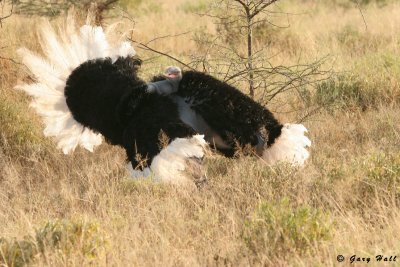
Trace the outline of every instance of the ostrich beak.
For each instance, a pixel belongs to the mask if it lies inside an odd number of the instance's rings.
[[[166,78],[173,79],[177,78],[179,75],[179,73],[165,73],[164,75]]]

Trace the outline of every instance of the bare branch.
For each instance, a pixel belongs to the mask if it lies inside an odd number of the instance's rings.
[[[267,7],[278,1],[279,0],[268,0],[270,1],[266,1],[263,5],[262,3],[261,7],[257,6],[253,12],[250,16],[252,17],[250,18],[254,18],[256,16]],[[260,3],[261,3],[265,1],[261,1]]]
[[[11,2],[11,8],[9,12],[10,13],[5,16],[1,16],[0,19],[0,27],[4,26],[3,25],[3,21],[8,18],[12,16],[13,12],[14,6],[13,2]],[[5,1],[4,0],[0,0],[0,4],[1,2],[4,6],[5,5]]]
[[[358,8],[363,20],[366,30],[368,30],[368,27],[363,13],[361,8],[360,3],[358,0],[356,0],[356,3]]]
[[[173,35],[167,35],[154,38],[147,42],[146,41],[146,45],[148,45],[152,42],[162,39],[174,37],[176,37],[188,34],[189,33],[191,33],[191,31],[186,31],[188,32],[185,32]]]
[[[163,56],[165,56],[175,61],[188,68],[192,70],[196,70],[192,68],[192,67],[178,59],[172,56],[167,53],[159,51],[151,47],[146,44],[136,41],[131,38],[128,39],[131,41],[139,45],[138,48],[141,49],[147,50]]]
[[[247,16],[251,15],[250,14],[250,10],[249,5],[245,3],[241,0],[232,0],[240,4],[241,6],[242,4],[242,6],[245,11]]]
[[[218,29],[214,39],[211,34],[198,36],[194,41],[201,45],[199,51],[204,56],[194,56],[189,65],[197,67],[203,66],[204,70],[230,84],[242,88],[246,86],[251,97],[256,98],[263,103],[280,100],[277,96],[288,91],[299,100],[299,103],[307,103],[305,92],[315,86],[318,82],[325,81],[329,76],[331,70],[321,70],[323,64],[327,58],[323,58],[314,62],[303,64],[299,62],[291,66],[275,66],[269,61],[284,51],[275,52],[268,56],[268,48],[271,44],[262,44],[253,41],[253,31],[255,32],[257,26],[263,23],[267,26],[271,25],[275,29],[290,27],[289,13],[268,10],[269,5],[276,4],[279,0],[218,0],[219,6],[202,15],[213,18]],[[277,25],[272,18],[280,15],[287,16],[287,25]],[[289,106],[290,102],[283,102],[286,110]]]

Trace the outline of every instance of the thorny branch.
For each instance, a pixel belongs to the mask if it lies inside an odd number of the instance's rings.
[[[290,13],[285,13],[280,10],[276,11],[267,8],[279,0],[218,0],[211,9],[204,13],[198,15],[211,17],[217,27],[218,33],[214,36],[206,33],[201,35],[195,40],[201,53],[193,56],[193,61],[189,64],[197,68],[202,65],[207,66],[207,70],[210,74],[221,78],[225,82],[240,88],[246,85],[250,96],[255,98],[263,104],[273,101],[277,103],[283,101],[280,106],[282,110],[291,105],[287,99],[283,100],[277,96],[288,92],[300,100],[298,104],[303,106],[300,110],[307,113],[303,116],[303,120],[320,108],[309,107],[309,90],[320,82],[329,79],[332,74],[332,69],[323,70],[322,66],[327,62],[328,56],[306,64],[298,63],[292,66],[273,65],[271,59],[283,52],[276,52],[272,55],[268,55],[268,48],[271,44],[255,44],[253,35],[257,30],[270,26],[274,28],[286,28],[290,27],[289,17]],[[273,19],[278,16],[286,16],[287,25],[279,25]],[[269,36],[273,43],[274,37]],[[294,107],[290,107],[292,113]]]
[[[152,42],[162,39],[174,37],[176,37],[188,34],[189,32],[190,34],[190,31],[186,31],[188,32],[185,32],[173,35],[166,35],[158,37],[156,37],[152,39],[147,42],[146,41],[146,45],[148,45]]]
[[[194,70],[194,68],[193,68],[187,64],[175,57],[165,52],[160,51],[153,48],[148,45],[151,41],[147,42],[147,44],[137,41],[136,41],[131,38],[129,38],[130,41],[138,45],[137,48],[153,52],[154,53],[167,57],[175,61],[188,68],[192,70]],[[157,39],[162,38],[164,37],[160,37]],[[166,38],[165,36],[164,38]]]
[[[247,44],[247,54],[244,60],[245,62],[245,73],[247,76],[247,80],[250,96],[254,99],[257,87],[255,79],[255,69],[257,68],[255,64],[255,57],[258,52],[254,52],[253,32],[256,25],[264,22],[276,26],[266,18],[259,18],[260,14],[265,13],[265,9],[279,0],[234,0],[231,2],[227,1],[219,1],[216,5],[221,5],[225,4],[225,9],[236,12],[236,14],[228,16],[225,14],[209,15],[217,19],[226,29],[235,27],[239,29],[239,35],[244,31],[246,40],[242,40]],[[236,48],[231,47],[233,52]],[[236,5],[231,3],[237,3]]]

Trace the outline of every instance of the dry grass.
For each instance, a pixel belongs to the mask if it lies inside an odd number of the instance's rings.
[[[144,180],[132,181],[126,176],[124,152],[119,148],[103,144],[92,154],[80,149],[68,157],[55,149],[55,143],[42,137],[40,121],[27,106],[27,97],[11,89],[17,82],[28,78],[24,68],[7,60],[0,61],[0,265],[20,266],[26,263],[35,266],[286,266],[337,266],[337,254],[344,254],[348,265],[350,256],[373,257],[378,254],[400,256],[400,211],[400,121],[398,104],[400,63],[398,59],[400,28],[400,6],[393,2],[381,8],[373,4],[366,6],[365,15],[368,25],[367,34],[359,13],[355,7],[329,9],[330,5],[318,1],[282,2],[281,9],[291,12],[309,11],[304,15],[290,17],[291,27],[275,33],[270,49],[284,51],[272,60],[278,63],[290,63],[319,57],[328,53],[336,57],[331,63],[336,71],[347,70],[361,85],[345,87],[326,87],[341,92],[361,88],[357,92],[366,96],[377,95],[367,108],[361,103],[348,98],[333,97],[340,105],[321,111],[306,122],[313,144],[311,158],[303,169],[295,169],[287,166],[265,167],[255,158],[226,159],[218,156],[207,157],[208,183],[196,192]],[[164,1],[160,11],[143,2],[134,12],[138,12],[135,35],[143,41],[162,35],[171,35],[203,27],[213,32],[213,27],[209,20],[187,13],[192,7],[183,1]],[[28,22],[33,29],[37,20],[14,16],[5,21],[1,33],[1,56],[15,59],[15,49],[23,44],[37,50],[35,33],[25,29]],[[189,35],[154,42],[155,48],[185,56],[194,52],[196,48]],[[173,62],[160,58],[144,70],[143,76],[150,76]],[[278,114],[283,121],[297,115]],[[370,266],[386,266],[371,259]]]

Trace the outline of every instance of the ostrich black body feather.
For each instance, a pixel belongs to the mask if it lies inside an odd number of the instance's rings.
[[[74,119],[86,127],[100,133],[112,144],[124,147],[134,169],[139,163],[136,155],[140,154],[147,164],[141,167],[146,167],[160,151],[159,136],[161,131],[172,138],[192,136],[195,132],[179,119],[177,107],[169,97],[146,92],[147,84],[136,75],[141,63],[138,59],[128,57],[124,58],[120,57],[114,64],[110,58],[91,60],[82,64],[72,72],[67,81],[65,92],[67,105],[73,115]]]

